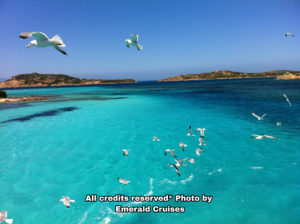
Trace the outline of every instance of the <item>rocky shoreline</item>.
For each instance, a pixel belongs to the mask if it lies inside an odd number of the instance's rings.
[[[226,79],[234,79],[255,78],[275,78],[278,80],[282,79],[289,80],[300,79],[300,72],[295,71],[279,70],[274,70],[265,72],[257,73],[244,73],[229,71],[221,71],[217,70],[209,73],[205,73],[180,75],[174,76],[160,80],[159,79],[160,82],[177,81],[186,81],[205,80]]]
[[[48,100],[48,97],[42,96],[28,96],[26,97],[14,97],[4,98],[0,98],[0,104],[3,103],[17,102],[34,101]]]
[[[84,86],[89,85],[110,84],[133,83],[137,82],[133,79],[117,79],[113,80],[97,79],[82,79],[61,74],[47,74],[32,73],[28,74],[22,74],[14,76],[4,82],[0,82],[0,88],[4,89],[15,88],[20,88],[43,87],[50,87],[71,86]]]
[[[275,78],[278,80],[293,80],[300,79],[300,73],[297,73],[293,74],[289,72],[288,72],[284,74]]]

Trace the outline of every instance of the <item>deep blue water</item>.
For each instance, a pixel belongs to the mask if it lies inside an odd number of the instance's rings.
[[[8,96],[45,95],[49,97],[48,101],[0,104],[0,211],[8,210],[8,218],[13,218],[15,223],[92,223],[250,223],[279,223],[300,223],[300,189],[299,166],[300,134],[300,81],[281,81],[270,79],[244,79],[242,80],[221,80],[161,83],[157,82],[86,87],[42,88],[14,89],[7,90]],[[161,195],[170,194],[201,195],[213,195],[212,203],[194,202],[145,203],[137,204],[127,202],[105,202],[84,203],[85,195],[94,193],[101,195]],[[157,205],[186,207],[184,213],[119,214],[113,211],[116,204],[127,206]],[[179,167],[181,174],[180,178],[173,168],[167,166],[175,161],[169,153],[166,157],[163,151],[168,148],[175,149],[178,158],[194,158],[195,164],[188,163],[186,167]],[[202,147],[204,151],[200,157],[196,155],[199,134],[195,137],[186,136],[189,125],[195,128],[206,128],[206,145]],[[76,201],[69,210],[59,201],[62,196],[68,196]],[[251,134],[270,135],[279,138],[258,140],[251,138]],[[126,186],[118,183],[117,176],[132,181]],[[267,113],[265,119],[260,121],[251,115],[252,111],[259,115]],[[183,153],[178,145],[182,141],[188,146]],[[286,93],[292,104],[291,108],[281,93]],[[131,150],[128,157],[121,155],[124,148]],[[151,141],[154,135],[162,141],[158,142]],[[282,126],[277,126],[275,122],[281,122]]]

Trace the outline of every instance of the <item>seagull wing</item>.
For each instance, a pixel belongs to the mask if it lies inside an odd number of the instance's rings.
[[[268,114],[265,114],[261,116],[261,120],[262,119]]]
[[[27,39],[29,37],[33,37],[38,41],[44,41],[49,39],[46,34],[45,34],[41,32],[23,32],[25,33],[21,33],[20,36],[21,39]]]
[[[173,165],[175,169],[177,174],[179,175],[177,176],[180,176],[180,172],[178,166],[174,165]]]
[[[289,99],[286,95],[286,94],[283,93],[283,95],[286,99],[290,106],[291,107],[292,107],[291,103]]]
[[[41,41],[48,40],[49,39],[46,34],[45,34],[41,32],[33,32],[32,35],[37,41]]]
[[[5,222],[8,224],[12,224],[13,223],[13,219],[5,219]]]
[[[267,138],[277,139],[279,138],[277,138],[272,136],[266,135],[263,136]]]
[[[61,52],[62,54],[67,55],[67,53],[59,47],[56,45],[52,46],[57,50]]]
[[[253,112],[252,111],[252,115],[258,119],[261,119],[261,117],[260,117]]]
[[[143,46],[142,46],[138,44],[137,45],[137,50],[139,50],[139,51],[143,49]]]
[[[26,38],[31,37],[34,32],[24,32],[22,33],[18,36],[22,39],[28,39]]]
[[[185,158],[181,160],[186,161],[187,161],[191,163],[195,163],[194,159],[189,159]]]
[[[176,159],[177,157],[174,151],[172,150],[170,152]]]
[[[119,178],[119,181],[122,183],[126,181],[125,179]]]
[[[139,34],[133,34],[132,33],[131,38],[132,43],[137,43],[138,42],[138,38]]]

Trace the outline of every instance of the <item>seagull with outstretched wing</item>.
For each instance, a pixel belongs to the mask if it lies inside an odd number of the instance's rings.
[[[121,150],[123,151],[123,156],[128,156],[128,154],[130,150],[126,149]]]
[[[194,161],[196,160],[192,159],[185,158],[181,160],[184,162],[187,161],[193,164],[196,162]]]
[[[206,137],[205,136],[205,134],[204,133],[206,129],[204,128],[198,128],[197,127],[196,132],[199,131],[200,133],[202,138]]]
[[[5,222],[9,224],[12,224],[13,223],[13,219],[7,219],[7,211],[4,211],[0,212],[0,223]]]
[[[121,183],[125,185],[126,185],[132,181],[130,181],[126,180],[119,177],[117,178],[119,182],[120,183]]]
[[[76,200],[71,200],[69,197],[65,196],[64,195],[62,199],[60,199],[61,203],[62,201],[64,205],[68,208],[70,208],[70,202],[74,203],[75,201]]]
[[[153,139],[151,140],[156,141],[160,141],[160,138],[159,140],[157,136],[153,136]]]
[[[185,146],[186,148],[187,146],[187,145],[181,142],[180,141],[179,145],[181,148],[184,153]]]
[[[292,106],[292,105],[289,99],[285,93],[283,93],[283,95],[290,106],[291,108]]]
[[[167,154],[167,152],[169,152],[176,158],[177,158],[176,153],[175,155],[174,149],[167,149],[164,151],[165,157]]]
[[[182,160],[179,160],[175,159],[176,164],[175,164],[177,167],[182,166],[186,166],[186,164],[184,164],[184,160],[180,159]]]
[[[272,136],[266,135],[260,135],[255,134],[251,135],[251,139],[252,138],[259,140],[267,138],[275,139],[279,139],[277,138]]]
[[[132,47],[136,47],[138,51],[139,50],[142,50],[143,48],[142,46],[138,44],[138,42],[139,34],[132,34],[131,37],[131,39],[127,39],[125,40],[126,44],[126,45],[128,48]]]
[[[259,120],[263,120],[264,118],[267,114],[264,114],[261,116],[258,115],[253,112],[251,114]]]
[[[30,37],[34,37],[35,39],[36,40],[32,40],[27,47],[28,48],[32,46],[34,46],[39,48],[43,48],[51,46],[53,47],[60,52],[65,55],[67,55],[67,53],[59,47],[64,47],[66,46],[60,37],[61,36],[55,35],[53,38],[49,39],[46,34],[45,34],[41,32],[24,32],[19,35],[21,39],[26,39]]]

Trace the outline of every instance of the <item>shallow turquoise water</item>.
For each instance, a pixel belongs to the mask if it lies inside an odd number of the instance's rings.
[[[172,223],[300,223],[300,189],[299,172],[300,126],[300,81],[277,81],[270,79],[252,79],[250,80],[225,80],[167,83],[158,83],[154,82],[133,84],[89,87],[48,88],[7,90],[9,96],[36,95],[46,95],[50,97],[48,101],[5,104],[0,105],[0,153],[0,211],[7,210],[9,218],[13,218],[15,223]],[[84,202],[86,194],[94,194],[102,195],[162,195],[169,194],[202,195],[214,195],[211,204],[200,202],[188,202],[150,203],[136,204],[128,202],[102,202],[88,203]],[[185,213],[116,214],[113,209],[116,204],[127,206],[157,205],[185,206]],[[175,163],[171,155],[163,156],[166,148],[174,148],[178,158],[194,158],[196,163],[180,167],[181,177],[171,168],[165,168],[168,163]],[[198,157],[195,153],[198,143],[198,137],[188,137],[186,133],[190,124],[194,128],[206,128],[207,145],[203,147],[205,152]],[[62,196],[68,196],[77,201],[68,210],[59,200]],[[275,136],[280,139],[253,140],[250,134],[265,134]],[[264,121],[259,121],[251,115],[251,111],[261,114],[268,113]],[[118,183],[117,176],[132,181],[126,186]],[[283,91],[288,95],[293,105],[291,108],[282,96]],[[123,157],[122,148],[131,149],[129,157]],[[178,146],[179,142],[183,142],[189,146],[182,152]],[[156,143],[151,140],[155,134],[161,141]],[[281,122],[282,126],[276,126],[276,122]]]

